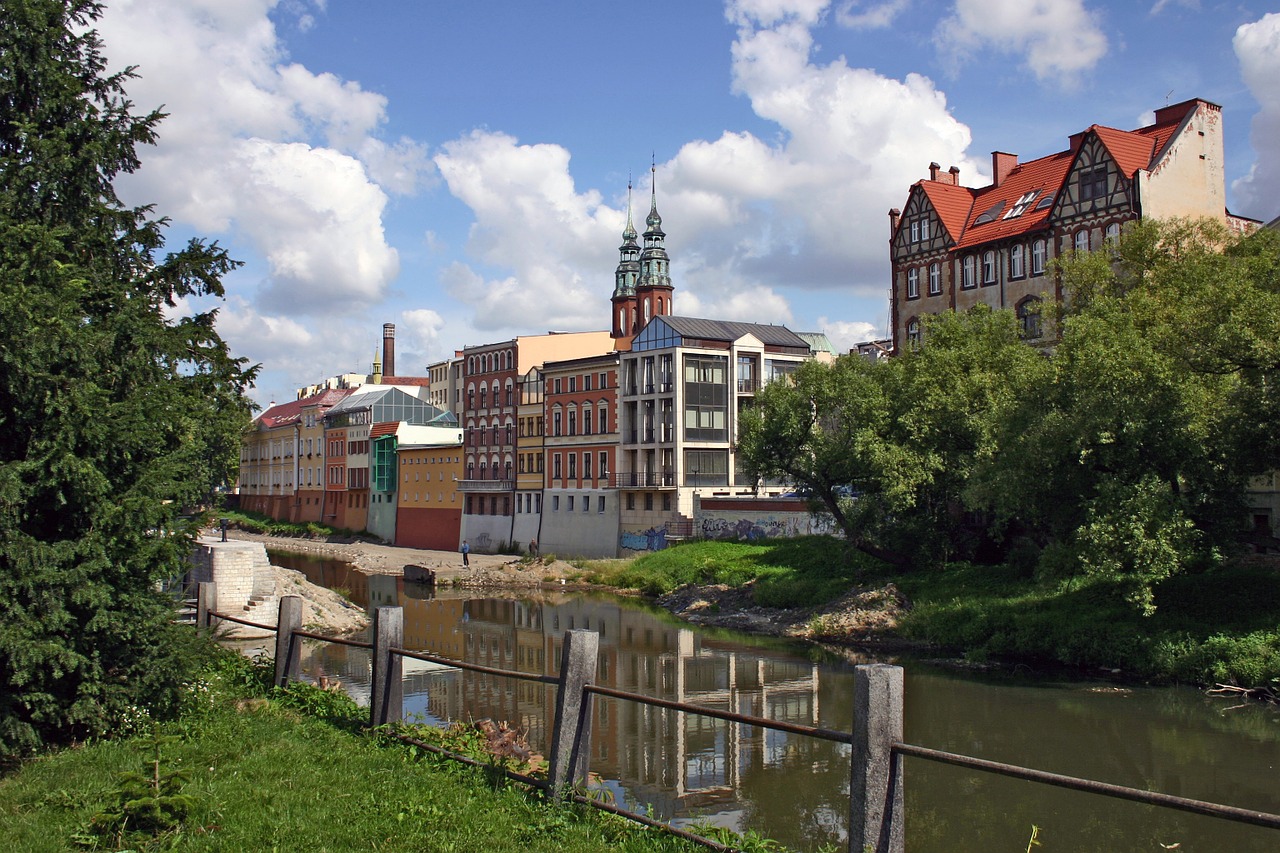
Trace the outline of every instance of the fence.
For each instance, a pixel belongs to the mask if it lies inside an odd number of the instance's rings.
[[[551,796],[584,803],[722,851],[733,849],[637,813],[576,793],[586,785],[591,731],[591,696],[600,696],[851,745],[851,761],[848,850],[852,853],[904,853],[904,758],[909,757],[1279,830],[1280,815],[1234,807],[1062,775],[936,750],[903,742],[903,668],[882,663],[855,666],[854,731],[846,732],[783,722],[627,692],[594,684],[600,635],[581,629],[565,633],[559,677],[503,670],[403,649],[403,610],[399,607],[375,608],[372,643],[329,637],[300,629],[301,599],[294,595],[281,597],[277,626],[251,622],[211,609],[210,603],[217,600],[215,583],[199,583],[195,623],[200,627],[210,627],[214,618],[276,632],[275,684],[282,687],[299,678],[300,637],[371,650],[370,726],[399,722],[403,715],[403,658],[410,658],[475,672],[557,686],[548,776],[545,780],[504,769],[505,776],[543,790]],[[420,747],[473,765],[477,762],[405,736],[400,737]]]

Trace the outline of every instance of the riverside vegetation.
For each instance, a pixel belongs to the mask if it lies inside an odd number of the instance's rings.
[[[669,853],[706,849],[662,832],[582,806],[555,804],[495,774],[458,764],[363,727],[368,715],[346,695],[295,682],[286,689],[268,688],[273,664],[214,648],[203,639],[192,639],[185,652],[204,658],[197,677],[182,688],[178,716],[161,723],[137,708],[114,738],[41,755],[0,779],[0,827],[9,846],[23,851],[108,850],[226,850],[279,849],[331,851],[352,849],[585,853],[606,849]],[[448,730],[411,726],[412,735],[496,767],[502,765],[528,772],[528,765],[489,751],[479,728],[461,726]],[[777,849],[759,840],[722,837],[746,848]]]

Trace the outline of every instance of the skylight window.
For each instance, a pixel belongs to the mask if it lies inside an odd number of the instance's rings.
[[[999,215],[1004,205],[1004,201],[1002,200],[993,205],[977,217],[974,221],[973,225],[982,225],[994,221]]]
[[[1041,190],[1033,190],[1022,195],[1002,218],[1005,220],[1015,218],[1023,214],[1027,208],[1036,198]]]
[[[1056,196],[1050,195],[1046,195],[1045,197],[1041,198],[1038,204],[1036,205],[1035,210],[1040,210],[1051,206],[1054,202]]]

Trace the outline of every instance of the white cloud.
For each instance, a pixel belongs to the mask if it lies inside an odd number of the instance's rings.
[[[866,341],[880,339],[888,336],[884,329],[868,322],[858,321],[831,320],[824,316],[818,319],[818,327],[814,330],[825,333],[831,342],[837,354],[849,352],[856,344]]]
[[[1087,9],[1082,0],[956,0],[952,15],[940,22],[934,34],[934,42],[940,53],[955,64],[961,64],[977,51],[988,48],[1007,54],[1023,55],[1027,66],[1039,80],[1059,82],[1068,86],[1074,84],[1081,74],[1093,68],[1107,53],[1108,43],[1095,14]]]
[[[441,277],[453,296],[476,309],[475,325],[481,329],[522,329],[546,325],[569,330],[605,327],[609,314],[606,300],[612,289],[612,271],[626,215],[603,204],[598,191],[577,192],[569,170],[569,152],[560,146],[547,144],[523,145],[507,134],[477,131],[446,144],[434,160],[451,193],[472,208],[475,219],[470,231],[467,250],[484,265],[512,273],[494,278],[463,264],[453,264]]]
[[[168,116],[159,128],[159,145],[142,149],[143,169],[118,183],[125,199],[155,204],[159,211],[198,231],[230,234],[254,246],[266,261],[270,275],[255,294],[268,310],[287,306],[296,313],[323,312],[356,300],[380,300],[399,269],[395,250],[387,244],[381,219],[388,192],[413,192],[430,166],[420,146],[407,139],[388,145],[376,136],[386,117],[386,99],[351,82],[286,61],[270,15],[276,0],[193,0],[177,4],[163,0],[122,0],[110,4],[98,24],[107,57],[118,64],[137,64],[140,77],[128,84],[130,98],[142,108],[163,104]],[[307,15],[323,5],[290,0],[281,9],[304,26]]]
[[[1233,182],[1233,190],[1241,202],[1241,212],[1269,221],[1277,212],[1275,199],[1280,196],[1280,162],[1274,154],[1280,150],[1280,91],[1275,84],[1280,78],[1280,13],[1269,13],[1257,21],[1239,27],[1233,40],[1234,50],[1240,63],[1242,77],[1260,107],[1252,122],[1250,137],[1252,146],[1258,157],[1248,175]]]
[[[861,0],[841,0],[836,10],[836,20],[839,25],[853,29],[882,29],[892,26],[895,20],[910,4],[910,0],[886,0],[878,3]]]

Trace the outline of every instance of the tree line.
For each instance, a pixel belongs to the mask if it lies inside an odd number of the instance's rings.
[[[770,384],[741,418],[738,448],[750,473],[791,479],[819,511],[830,515],[853,547],[904,569],[953,560],[1013,563],[1046,579],[1103,582],[1145,614],[1154,611],[1154,587],[1175,573],[1209,570],[1240,549],[1250,530],[1246,491],[1250,479],[1280,466],[1280,234],[1268,228],[1240,237],[1214,221],[1134,222],[1104,251],[1071,254],[1054,264],[1065,300],[1044,299],[1045,346],[1030,346],[1015,312],[984,307],[925,318],[923,341],[886,362],[844,357],[832,365],[808,362],[789,383]]]

